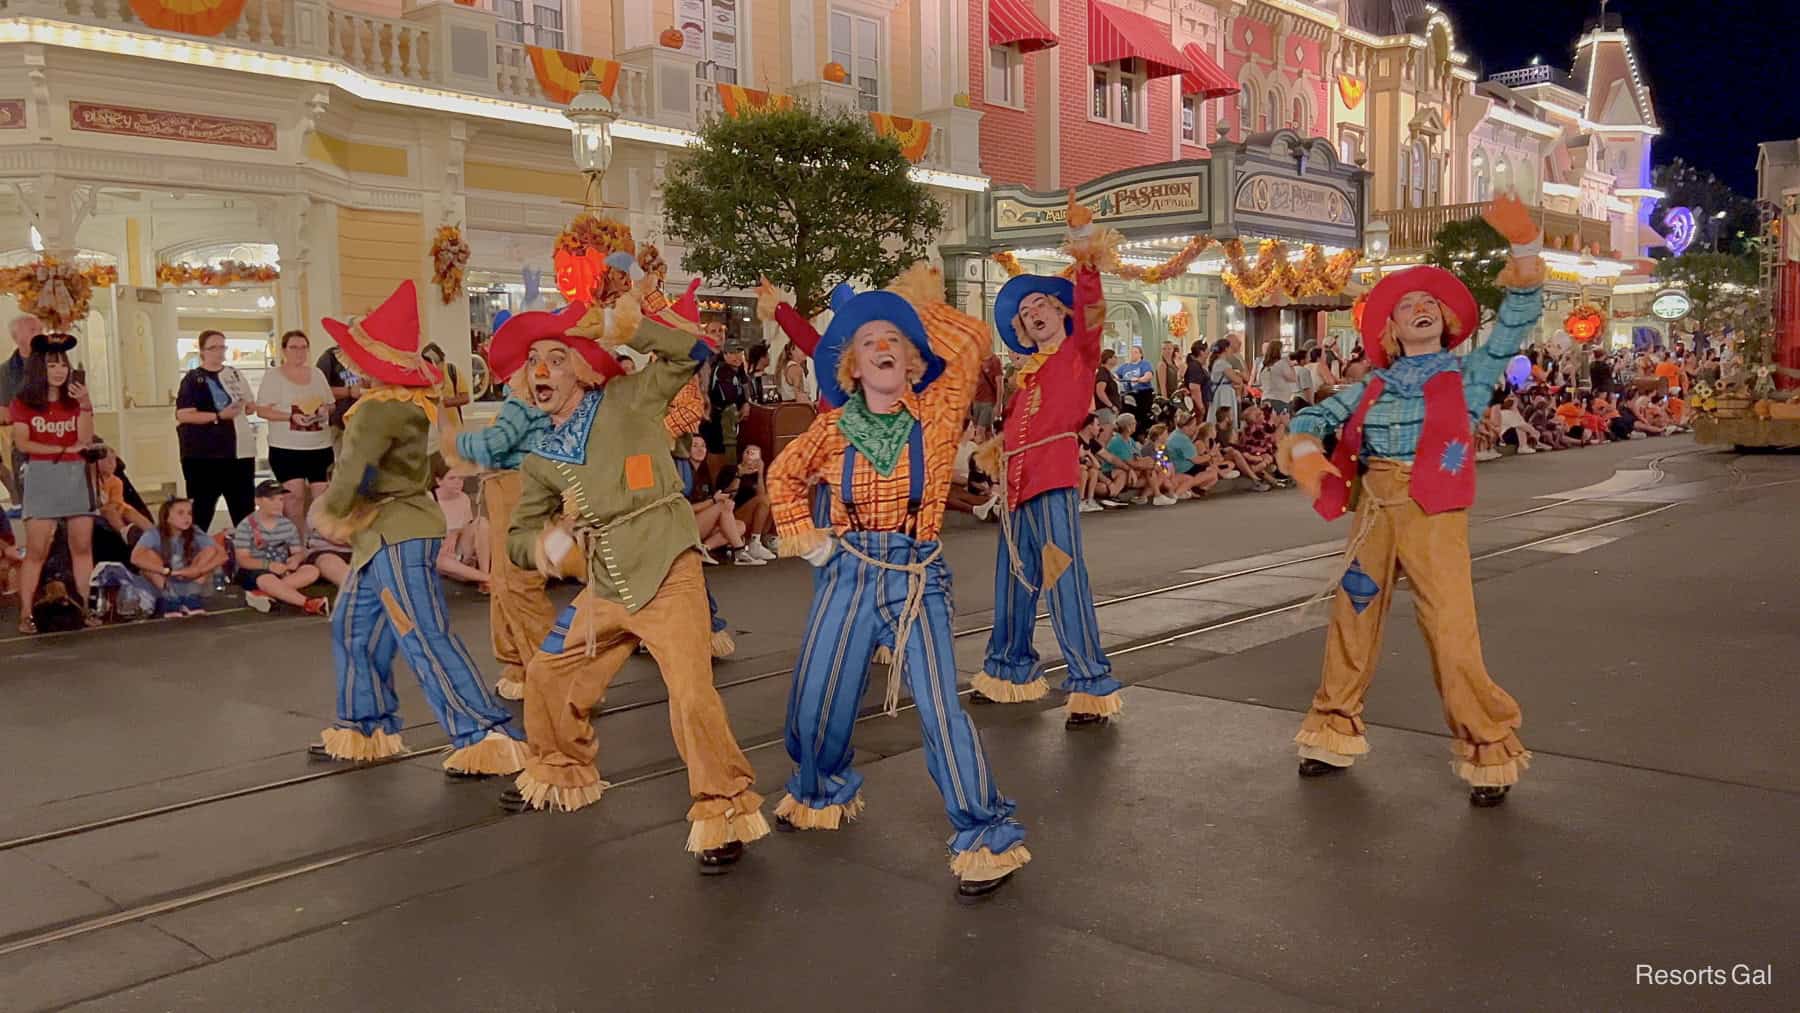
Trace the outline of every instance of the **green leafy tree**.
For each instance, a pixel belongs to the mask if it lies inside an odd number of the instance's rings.
[[[944,224],[944,211],[923,185],[909,178],[910,165],[895,140],[877,135],[863,114],[798,105],[791,109],[715,118],[701,128],[699,142],[674,161],[662,189],[669,232],[686,245],[685,266],[715,282],[749,288],[763,277],[794,294],[796,310],[808,317],[824,308],[831,289],[844,280],[882,287],[923,255]]]
[[[1478,327],[1494,320],[1505,293],[1496,279],[1510,257],[1510,245],[1502,235],[1484,220],[1478,217],[1470,220],[1446,223],[1435,235],[1427,261],[1453,273],[1468,287],[1480,308],[1481,316]]]
[[[1755,288],[1758,282],[1756,263],[1746,256],[1707,252],[1689,252],[1679,257],[1668,258],[1657,262],[1655,274],[1659,280],[1682,287],[1692,303],[1691,313],[1696,323],[1705,331],[1716,332],[1728,324],[1738,303],[1755,300]]]

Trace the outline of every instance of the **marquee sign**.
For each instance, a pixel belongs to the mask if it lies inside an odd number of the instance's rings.
[[[1332,225],[1354,223],[1349,200],[1344,191],[1336,187],[1268,174],[1257,174],[1245,178],[1239,184],[1234,209],[1238,211],[1295,219],[1301,221]]]
[[[1129,233],[1134,229],[1181,227],[1203,229],[1210,223],[1209,166],[1203,161],[1185,161],[1111,174],[1076,188],[1076,199],[1094,212],[1095,221]],[[993,188],[990,223],[994,238],[1024,238],[1030,234],[1060,235],[1066,219],[1066,193],[1040,192],[1005,186]]]
[[[1664,289],[1654,295],[1651,305],[1651,313],[1658,318],[1667,321],[1673,321],[1685,317],[1692,309],[1692,301],[1686,293],[1678,289]]]
[[[1214,157],[1226,156],[1234,163],[1228,191],[1233,229],[1240,234],[1260,235],[1345,248],[1362,247],[1362,189],[1367,173],[1338,159],[1330,144],[1321,138],[1303,138],[1286,129],[1269,135],[1258,135],[1242,144],[1214,144]]]
[[[71,102],[69,106],[71,130],[267,150],[276,150],[278,130],[273,122],[200,115],[169,111],[110,105]]]

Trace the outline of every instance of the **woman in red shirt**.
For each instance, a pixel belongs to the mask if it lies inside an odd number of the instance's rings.
[[[66,521],[75,595],[84,599],[92,568],[93,487],[82,451],[93,442],[93,410],[84,384],[73,381],[69,355],[77,340],[68,334],[54,333],[34,337],[25,367],[25,382],[10,409],[14,445],[26,458],[22,515],[25,521],[27,553],[20,572],[21,633],[36,633],[32,611],[41,574],[49,555],[59,523]],[[90,615],[88,626],[99,624]]]

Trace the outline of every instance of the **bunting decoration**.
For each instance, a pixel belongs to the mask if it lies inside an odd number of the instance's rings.
[[[593,57],[542,47],[525,45],[537,82],[545,97],[553,103],[568,104],[579,91],[581,75],[591,68],[599,81],[599,90],[608,100],[612,98],[620,73],[621,66],[617,61],[597,60]]]
[[[1357,108],[1364,96],[1367,87],[1363,80],[1348,74],[1340,74],[1337,79],[1338,90],[1346,109],[1353,110]]]
[[[767,91],[722,82],[715,85],[725,115],[732,116],[756,112],[767,112],[791,109],[793,105],[793,97],[786,95],[777,95]]]
[[[240,19],[246,5],[246,0],[129,0],[129,6],[139,21],[148,28],[200,36],[216,36]]]
[[[86,266],[61,262],[52,257],[45,257],[31,264],[0,270],[0,290],[14,295],[21,310],[38,318],[49,331],[65,331],[87,317],[93,288],[113,286],[119,277],[115,267],[102,265]]]
[[[881,136],[891,137],[899,143],[903,155],[910,161],[916,162],[923,158],[928,148],[934,125],[928,121],[870,111],[869,116],[876,133]]]
[[[1228,266],[1221,276],[1239,303],[1248,308],[1285,306],[1296,300],[1341,295],[1350,281],[1352,270],[1362,257],[1360,251],[1347,249],[1327,259],[1319,245],[1308,244],[1298,262],[1290,261],[1287,245],[1275,240],[1263,241],[1255,265],[1247,263],[1242,242],[1234,239],[1224,245]]]

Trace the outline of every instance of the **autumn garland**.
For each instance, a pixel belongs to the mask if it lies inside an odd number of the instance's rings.
[[[1247,263],[1242,241],[1234,239],[1224,245],[1228,266],[1221,276],[1238,302],[1247,307],[1280,306],[1297,299],[1340,295],[1349,283],[1353,269],[1361,257],[1360,251],[1345,250],[1327,259],[1318,245],[1308,244],[1298,263],[1290,262],[1286,245],[1274,239],[1262,242],[1255,265]]]
[[[1177,277],[1184,273],[1196,258],[1211,245],[1211,237],[1199,236],[1189,241],[1182,249],[1163,263],[1146,268],[1121,262],[1115,254],[1100,266],[1107,272],[1131,280],[1155,284]],[[1026,271],[1014,254],[1008,250],[991,254],[990,259],[1002,268],[1010,279]]]
[[[462,289],[465,269],[471,254],[470,247],[463,238],[459,227],[452,225],[444,225],[437,230],[431,252],[433,263],[433,281],[439,289],[443,303],[448,304],[454,301],[458,292]]]
[[[32,264],[0,270],[0,289],[14,295],[21,310],[38,318],[49,330],[64,331],[87,317],[93,288],[110,287],[118,281],[117,267],[99,265],[84,267],[60,262],[56,258],[45,257]]]
[[[157,266],[155,276],[159,284],[174,286],[197,284],[209,287],[217,287],[243,283],[264,284],[278,280],[280,276],[279,268],[271,265],[245,263],[226,259],[217,265],[198,265],[183,263],[164,263]]]

